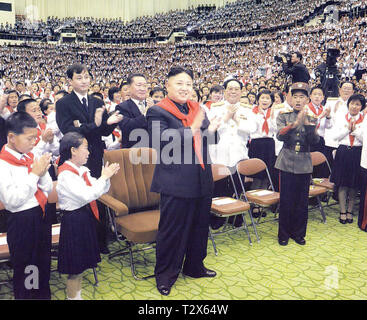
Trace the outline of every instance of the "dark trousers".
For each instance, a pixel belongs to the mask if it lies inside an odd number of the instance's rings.
[[[360,204],[358,220],[358,225],[361,230],[366,231],[367,231],[367,169],[365,169],[361,167],[361,178],[360,183],[361,181],[360,187],[361,185],[360,192]]]
[[[39,206],[34,208],[13,214],[8,217],[8,225],[7,240],[9,247],[11,262],[14,270],[13,277],[13,288],[15,299],[51,299],[51,294],[49,284],[50,277],[51,257],[51,225],[48,219],[43,218],[43,212]]]
[[[164,285],[171,287],[175,282],[183,266],[183,272],[192,274],[200,273],[204,266],[203,261],[207,254],[207,248],[209,225],[209,214],[211,205],[212,197],[210,196],[199,198],[180,198],[161,194],[161,198],[160,207],[161,213],[158,232],[156,240],[156,260],[155,273],[157,286]]]
[[[97,200],[97,204],[99,213],[99,222],[96,218],[95,220],[96,224],[96,228],[97,238],[100,249],[100,251],[103,251],[107,246],[107,219],[106,206],[102,203],[98,201]]]
[[[325,155],[328,161],[332,171],[333,167],[334,161],[334,159],[332,155],[333,151],[336,150],[337,150],[337,148],[326,146],[325,147]]]
[[[280,197],[279,220],[278,238],[281,240],[286,240],[290,238],[303,238],[306,234],[308,215],[308,201],[310,180],[311,174],[296,174],[280,171]]]

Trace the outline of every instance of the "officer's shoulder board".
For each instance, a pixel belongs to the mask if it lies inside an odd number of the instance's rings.
[[[275,105],[272,107],[272,108],[276,110],[285,108],[285,104],[283,103]]]
[[[253,107],[251,105],[243,103],[240,103],[240,106],[246,108],[252,109]]]
[[[280,110],[280,114],[286,114],[294,112],[293,111],[293,109],[292,108],[288,108],[287,106],[287,108],[281,111]]]
[[[220,102],[213,103],[211,104],[211,108],[214,107],[222,106],[226,103],[223,101],[218,101]]]

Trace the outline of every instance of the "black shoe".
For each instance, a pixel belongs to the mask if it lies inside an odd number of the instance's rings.
[[[105,247],[101,248],[100,249],[100,253],[103,254],[110,254],[110,251],[106,245]]]
[[[304,245],[306,244],[306,240],[304,238],[300,237],[301,238],[292,238],[296,243],[300,245]]]
[[[346,224],[347,223],[347,219],[341,219],[341,215],[346,215],[346,213],[340,213],[339,222],[342,224]]]
[[[351,214],[352,218],[348,218],[348,216],[346,220],[347,223],[352,224],[353,223],[353,214],[349,212],[347,212],[347,217],[349,214],[350,216]]]
[[[213,277],[214,277],[218,274],[215,271],[211,270],[208,269],[204,267],[202,271],[203,272],[197,273],[193,273],[195,274],[183,272],[184,275],[187,276],[194,278]]]
[[[157,289],[161,295],[167,296],[170,294],[171,288],[169,286],[163,285],[161,285],[157,287]]]
[[[278,239],[278,241],[279,245],[284,246],[288,245],[288,240],[289,239],[285,240]]]
[[[256,207],[252,209],[252,214],[253,218],[259,218],[261,214],[261,209],[258,207]]]

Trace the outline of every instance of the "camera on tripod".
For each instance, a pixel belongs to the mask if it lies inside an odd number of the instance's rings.
[[[274,60],[279,63],[283,63],[283,57],[285,57],[287,61],[288,64],[292,63],[291,62],[291,54],[287,53],[281,53],[280,55],[276,56],[274,56]]]
[[[340,55],[340,50],[338,49],[333,48],[329,48],[327,51],[327,56],[326,63],[327,67],[334,67],[336,65],[337,59]]]

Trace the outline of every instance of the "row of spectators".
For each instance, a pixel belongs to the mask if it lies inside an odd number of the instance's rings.
[[[303,55],[303,61],[313,76],[312,72],[322,61],[322,53],[326,48],[335,47],[341,49],[341,56],[338,60],[337,67],[342,77],[352,77],[356,75],[356,70],[364,70],[367,63],[366,45],[367,41],[367,18],[355,18],[343,17],[340,22],[329,28],[323,25],[291,28],[286,30],[241,38],[211,41],[186,41],[175,44],[158,44],[150,42],[143,44],[132,44],[128,46],[105,44],[64,44],[60,45],[44,44],[28,44],[24,46],[4,46],[0,48],[0,76],[5,79],[10,79],[14,82],[19,81],[34,82],[44,78],[50,81],[56,76],[64,76],[68,62],[73,61],[86,63],[93,71],[94,81],[98,83],[114,80],[126,79],[128,75],[134,72],[140,72],[147,75],[150,80],[156,78],[161,86],[170,65],[182,65],[193,69],[197,82],[207,81],[218,83],[230,75],[236,75],[248,81],[264,76],[265,78],[278,77],[282,67],[274,62],[274,56],[283,52],[300,51]]]
[[[74,18],[67,18],[61,19],[54,17],[50,17],[45,21],[29,21],[26,17],[17,20],[14,26],[8,24],[0,26],[0,33],[20,37],[25,36],[30,37],[34,36],[38,40],[46,37],[55,40],[63,27],[74,28],[80,38],[89,41],[93,39],[100,39],[112,42],[130,39],[146,39],[160,37],[167,38],[174,29],[181,28],[190,31],[197,31],[200,35],[209,34],[227,33],[260,30],[289,25],[306,18],[322,5],[328,2],[328,0],[266,0],[262,1],[252,0],[239,0],[214,10],[202,10],[198,7],[185,10],[173,10],[167,13],[159,13],[152,16],[143,16],[128,22],[124,22],[120,19]]]

